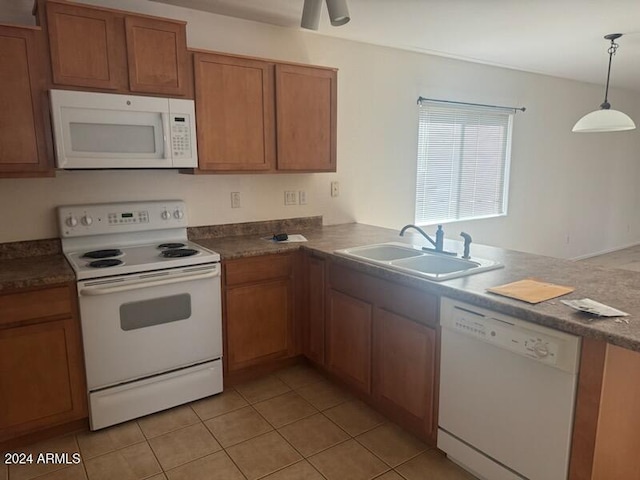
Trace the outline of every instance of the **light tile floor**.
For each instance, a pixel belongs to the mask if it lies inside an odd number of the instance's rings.
[[[438,450],[430,448],[339,388],[327,381],[313,369],[301,365],[285,369],[261,379],[227,389],[222,394],[96,432],[88,432],[56,438],[18,451],[34,453],[80,453],[82,461],[76,465],[35,464],[24,466],[0,467],[0,480],[237,480],[369,480],[470,480],[474,478],[446,459]]]

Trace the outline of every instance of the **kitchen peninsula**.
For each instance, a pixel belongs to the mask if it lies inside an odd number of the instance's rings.
[[[295,300],[293,310],[293,346],[287,356],[294,358],[305,351],[308,317],[314,314],[306,307],[314,293],[324,293],[324,285],[309,292],[309,279],[308,258],[318,261],[324,271],[322,285],[331,277],[331,271],[352,272],[375,284],[405,287],[415,294],[436,298],[445,296],[583,337],[583,343],[570,479],[597,478],[602,469],[623,468],[620,478],[638,468],[634,456],[619,452],[613,457],[610,449],[623,444],[632,445],[639,429],[632,428],[640,419],[633,419],[633,412],[617,407],[621,401],[633,406],[639,395],[633,376],[640,375],[640,328],[636,320],[640,314],[640,300],[636,294],[640,287],[640,273],[619,271],[575,262],[475,244],[471,244],[471,255],[500,261],[504,268],[437,283],[369,264],[334,255],[335,250],[370,244],[400,241],[423,245],[423,239],[415,234],[400,238],[395,230],[359,224],[323,226],[321,217],[278,221],[189,228],[189,238],[220,253],[225,265],[264,258],[269,262],[283,255],[291,257],[291,272],[282,275],[296,279],[291,283]],[[531,277],[554,283],[575,287],[575,291],[563,298],[590,298],[630,313],[628,323],[613,319],[598,319],[572,310],[556,299],[533,305],[488,293],[487,288]],[[58,284],[69,276],[68,268],[54,248],[45,249],[44,256],[31,259],[19,258],[21,249],[6,243],[0,250],[3,254],[0,292],[8,294],[32,287]],[[303,243],[278,243],[263,239],[275,231],[304,234],[308,241]],[[462,252],[462,242],[445,240],[446,249]],[[39,265],[49,265],[38,274],[28,273]],[[427,326],[437,331],[437,320]],[[615,459],[613,466],[606,461]]]

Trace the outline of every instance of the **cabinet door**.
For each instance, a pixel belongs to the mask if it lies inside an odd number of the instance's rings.
[[[55,84],[118,90],[126,76],[126,63],[121,25],[122,20],[113,12],[74,5],[48,2],[46,8],[53,78]]]
[[[276,101],[277,123],[277,169],[287,171],[336,171],[336,103],[337,75],[334,70],[288,65],[276,65]]]
[[[127,16],[125,20],[125,24],[129,77],[129,89],[134,92],[145,92],[172,95],[182,95],[186,94],[187,73],[186,24],[143,17]]]
[[[0,442],[27,432],[81,418],[86,416],[86,408],[84,374],[77,322],[71,318],[21,327],[9,328],[0,330],[0,396],[2,403],[0,410]]]
[[[436,429],[435,404],[436,349],[436,337],[435,330],[379,308],[374,310],[374,351],[373,356],[374,396],[384,409],[388,411],[396,421],[422,437],[426,437],[435,442]]]
[[[354,387],[367,394],[371,393],[371,349],[372,327],[372,305],[368,303],[337,291],[330,288],[328,292],[328,315],[326,321],[326,366],[332,372]]]
[[[53,166],[51,149],[45,134],[48,114],[42,68],[44,61],[42,33],[40,29],[4,26],[0,26],[0,65],[4,65],[0,70],[0,111],[0,176],[37,175],[51,175]]]
[[[199,159],[199,169],[205,171],[264,171],[274,168],[275,146],[273,65],[266,62],[218,55],[196,53],[194,57],[195,79],[195,94]]]
[[[292,324],[293,302],[292,283],[290,279],[283,279],[274,281],[242,286],[226,288],[226,325],[228,368],[230,372],[278,358],[291,356],[293,352],[293,339]]]
[[[321,259],[308,255],[306,259],[307,290],[306,295],[306,326],[304,334],[304,352],[306,357],[317,364],[324,365],[325,356],[325,261]]]

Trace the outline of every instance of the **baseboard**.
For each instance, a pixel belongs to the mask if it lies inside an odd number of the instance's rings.
[[[593,253],[581,255],[576,257],[569,258],[569,260],[577,261],[595,257],[622,250],[640,245],[640,242],[635,242],[633,243],[616,247],[609,249]]]

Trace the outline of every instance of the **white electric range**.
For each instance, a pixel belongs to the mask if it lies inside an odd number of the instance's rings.
[[[186,206],[178,200],[63,206],[57,209],[63,251],[76,274],[87,379],[91,429],[95,430],[218,393],[222,391],[222,357],[220,255],[188,240]]]

